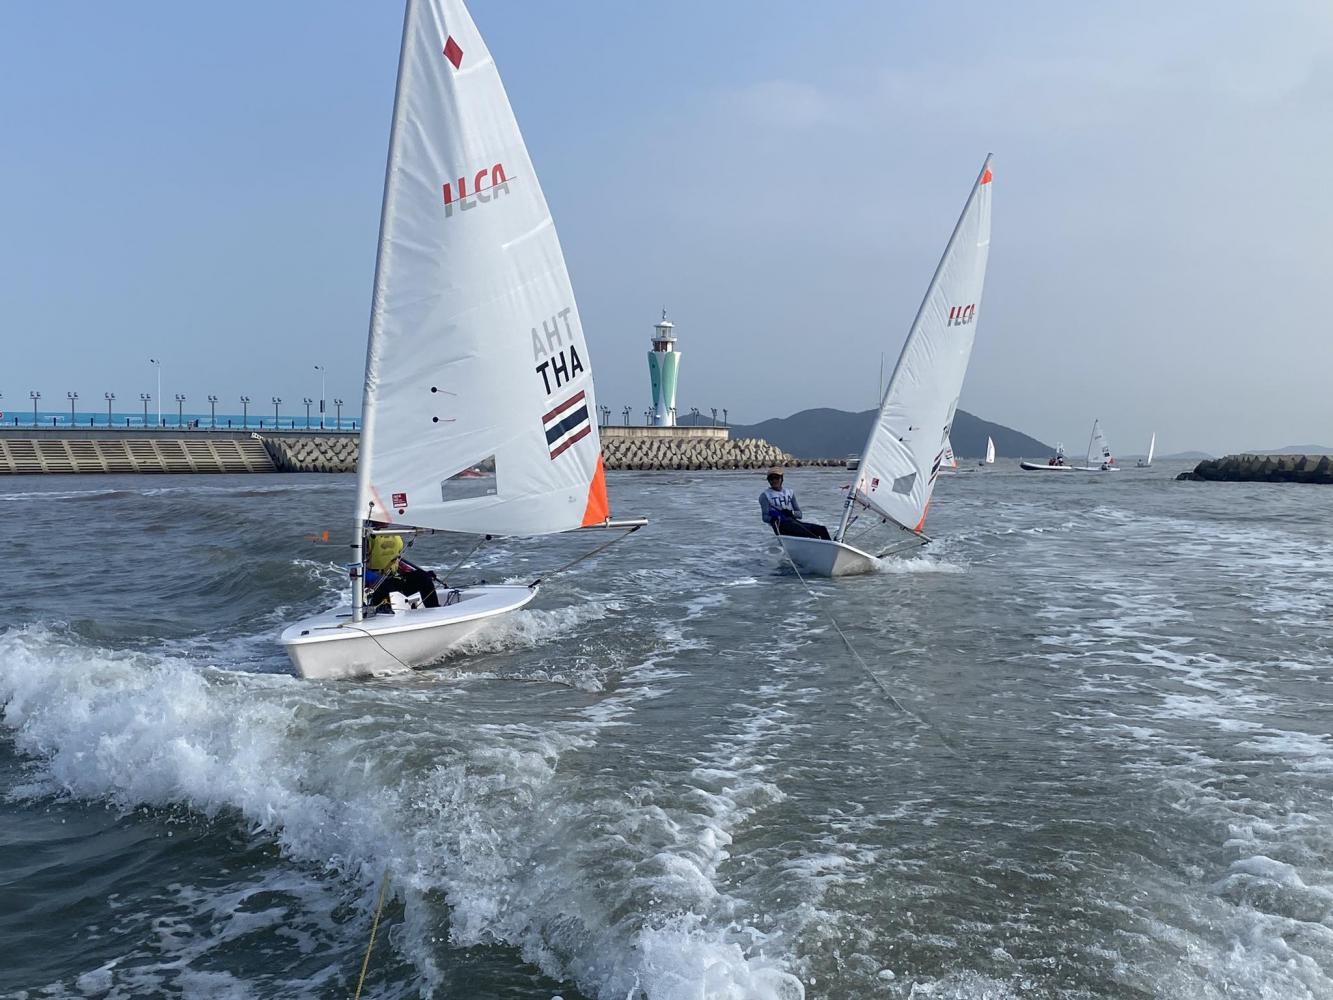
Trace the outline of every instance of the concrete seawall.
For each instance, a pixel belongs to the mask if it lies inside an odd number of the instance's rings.
[[[1328,455],[1275,455],[1241,454],[1200,462],[1193,471],[1179,474],[1176,478],[1182,480],[1237,482],[1308,483],[1333,484],[1333,459]]]
[[[83,473],[186,473],[301,472],[346,473],[357,469],[359,435],[354,432],[264,431],[162,429],[113,431],[46,428],[0,429],[0,474]],[[630,427],[601,427],[604,461],[609,470],[664,470],[745,469],[771,466],[842,465],[843,459],[796,459],[761,439],[732,440],[726,427],[680,428]]]
[[[0,430],[0,474],[83,473],[213,473],[271,472],[277,468],[265,444],[247,433],[146,430],[101,431],[68,429],[12,429]]]

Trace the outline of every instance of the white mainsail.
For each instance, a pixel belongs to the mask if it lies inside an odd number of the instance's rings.
[[[909,531],[920,533],[944,454],[972,348],[982,295],[990,239],[992,174],[989,155],[969,195],[902,349],[864,449],[854,488],[847,502],[838,536],[844,534],[853,503],[858,500]]]
[[[1150,467],[1154,456],[1155,446],[1155,432],[1153,432],[1151,436],[1149,449],[1147,453],[1146,464]]]
[[[605,521],[608,515],[590,357],[554,224],[492,57],[461,0],[408,0],[384,194],[366,367],[356,517],[461,532],[519,535],[550,533]]]
[[[1113,458],[1104,434],[1101,430],[1099,420],[1095,420],[1088,448],[1087,463],[1089,467],[1099,467],[1104,464],[1113,463]]]
[[[985,464],[994,464],[996,456],[995,446],[992,438],[988,436],[985,458]]]

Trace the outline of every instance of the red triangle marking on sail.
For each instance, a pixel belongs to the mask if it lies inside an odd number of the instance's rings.
[[[608,520],[610,516],[610,507],[606,489],[603,457],[599,454],[596,470],[589,487],[587,501],[581,525],[585,527],[600,524]]]
[[[992,172],[990,168],[986,167],[983,172],[980,182],[981,185],[989,184],[992,180]]]
[[[456,69],[460,69],[463,52],[452,36],[448,36],[443,53],[449,60]]]

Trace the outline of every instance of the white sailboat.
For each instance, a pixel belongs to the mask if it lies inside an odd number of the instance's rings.
[[[1151,467],[1155,449],[1155,431],[1151,436],[1149,448],[1147,454],[1146,459],[1139,459],[1136,464],[1140,468],[1147,468]]]
[[[1093,471],[1104,472],[1119,471],[1098,420],[1094,420],[1087,456],[1087,465],[1082,471]]]
[[[915,548],[930,541],[922,531],[935,482],[940,469],[972,349],[981,301],[990,240],[992,175],[989,155],[976,179],[903,346],[861,456],[857,475],[849,488],[840,524],[832,540],[778,536],[786,553],[801,571],[829,577],[874,571],[881,557]],[[882,525],[890,528],[893,536],[888,545],[876,545],[874,553],[852,544]],[[864,514],[869,526],[857,525]]]
[[[985,456],[984,461],[978,464],[985,465],[994,464],[996,456],[995,446],[992,438],[988,436]]]
[[[366,362],[355,516],[356,555],[350,605],[295,623],[279,637],[300,674],[312,678],[349,677],[432,662],[489,622],[532,601],[539,583],[442,589],[439,608],[397,606],[392,614],[369,613],[361,564],[369,533],[409,534],[425,529],[488,535],[540,535],[591,526],[635,527],[642,522],[611,523],[598,435],[591,363],[556,230],[495,64],[461,0],[407,0],[390,140]]]

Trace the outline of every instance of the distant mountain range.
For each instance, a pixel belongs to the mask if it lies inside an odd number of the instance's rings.
[[[1251,453],[1258,454],[1303,454],[1310,455],[1333,454],[1333,447],[1317,445],[1288,445],[1280,448],[1257,450]]]
[[[732,438],[761,437],[797,458],[833,458],[858,453],[864,445],[877,410],[872,409],[856,413],[827,408],[804,410],[787,418],[775,418],[752,425],[731,425]],[[998,456],[1013,457],[1044,457],[1054,452],[1051,446],[1011,428],[981,419],[961,409],[956,412],[951,437],[955,453],[961,458],[980,458],[985,454],[987,436],[993,438]],[[698,423],[707,424],[708,419],[700,419]]]

